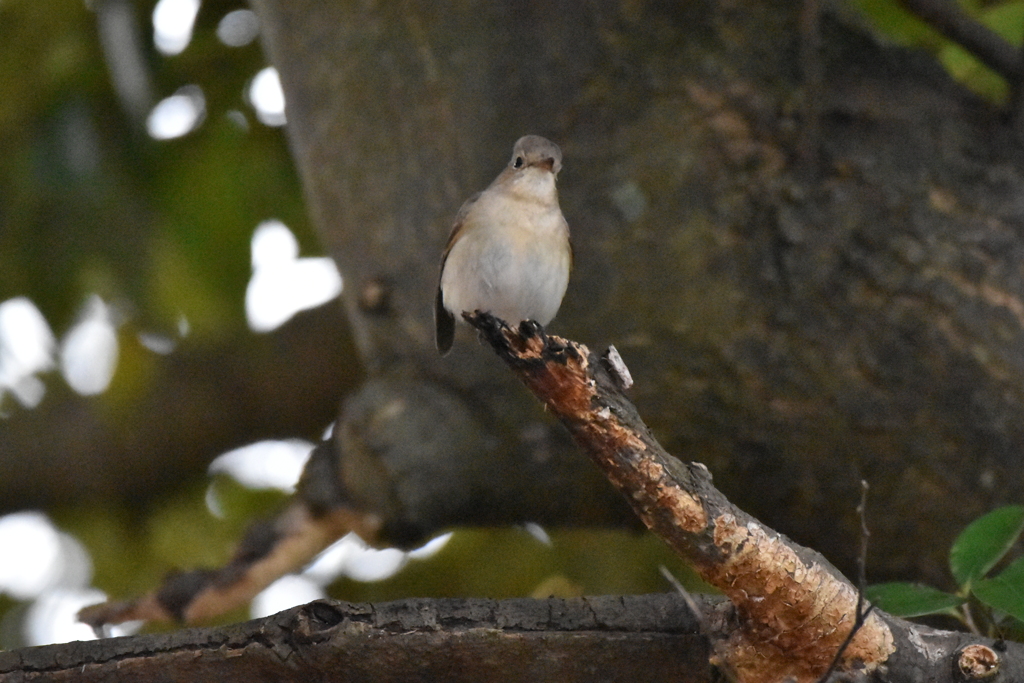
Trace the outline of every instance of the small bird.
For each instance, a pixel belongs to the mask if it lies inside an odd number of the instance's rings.
[[[467,200],[458,213],[441,261],[440,275],[435,300],[436,347],[443,357],[450,350],[454,340],[455,318],[466,312],[487,312],[513,325],[525,320],[534,320],[543,325],[548,324],[558,311],[567,286],[573,258],[568,226],[560,210],[556,187],[556,177],[561,168],[562,153],[556,144],[540,136],[528,135],[516,141],[509,164],[486,189]]]

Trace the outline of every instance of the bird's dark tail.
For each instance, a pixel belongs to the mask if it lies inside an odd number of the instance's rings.
[[[435,317],[435,340],[437,349],[442,356],[446,355],[450,350],[453,344],[455,325],[454,316],[444,307],[442,291],[439,286],[437,292],[435,299],[435,305],[434,309]]]

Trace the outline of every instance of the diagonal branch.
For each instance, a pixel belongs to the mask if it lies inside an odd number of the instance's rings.
[[[466,316],[524,383],[567,428],[580,446],[624,495],[645,524],[692,564],[702,577],[730,598],[740,619],[740,626],[716,645],[716,657],[736,672],[740,681],[816,680],[826,671],[853,627],[859,592],[818,553],[799,546],[740,511],[712,486],[710,473],[700,463],[682,463],[662,449],[618,386],[622,383],[607,355],[600,359],[581,344],[546,335],[538,325],[524,322],[516,331],[488,314]],[[894,638],[885,620],[871,613],[844,651],[839,669],[849,671],[856,667],[869,672],[884,663],[895,650]]]

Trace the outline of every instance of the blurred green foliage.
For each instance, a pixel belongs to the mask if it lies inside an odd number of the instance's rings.
[[[320,251],[304,210],[300,187],[282,129],[260,124],[244,94],[251,80],[265,65],[258,40],[242,47],[228,47],[215,36],[218,23],[227,12],[247,7],[243,1],[208,0],[201,5],[190,45],[179,55],[165,56],[154,48],[151,17],[156,1],[6,0],[0,3],[0,243],[0,302],[23,295],[36,304],[59,339],[73,324],[85,299],[95,293],[113,305],[118,314],[120,351],[116,373],[107,392],[91,401],[74,396],[55,372],[46,375],[48,408],[77,402],[118,428],[130,443],[139,398],[166,375],[168,358],[143,348],[137,335],[145,331],[176,338],[180,319],[188,320],[188,343],[194,355],[213,344],[234,347],[239,355],[251,352],[253,335],[246,325],[243,300],[251,274],[249,241],[259,221],[280,218],[296,235],[305,253]],[[60,527],[72,532],[86,544],[95,566],[95,584],[113,596],[128,597],[153,589],[167,571],[223,562],[248,521],[235,515],[219,521],[205,508],[203,495],[208,483],[199,471],[196,479],[169,480],[165,497],[128,510],[122,501],[108,500],[47,511]],[[154,141],[146,132],[146,112],[130,106],[130,93],[117,91],[109,64],[116,60],[136,60],[149,84],[135,93],[150,107],[188,84],[201,88],[205,102],[205,117],[197,128],[181,138]],[[103,32],[105,7],[132,12],[138,43]],[[15,406],[0,422],[20,420],[26,412]],[[12,408],[13,398],[0,392],[0,415]],[[0,617],[13,603],[5,598],[0,604]]]
[[[152,84],[152,105],[187,84],[199,85],[206,100],[206,118],[198,129],[180,138],[157,142],[146,135],[144,122],[126,111],[105,66],[112,51],[132,49],[127,45],[101,48],[97,15],[83,3],[54,0],[10,0],[0,3],[0,64],[0,149],[0,301],[21,294],[33,300],[59,335],[68,327],[85,296],[94,292],[126,309],[142,326],[167,333],[175,330],[180,315],[187,317],[194,335],[227,338],[246,328],[241,303],[250,274],[249,239],[257,223],[268,218],[282,219],[307,247],[315,244],[282,131],[259,123],[243,94],[250,79],[265,65],[257,42],[238,48],[225,46],[215,38],[216,24],[226,12],[245,6],[237,2],[207,2],[201,7],[191,45],[180,55],[165,57],[152,47],[151,2],[133,4],[144,47],[139,57]]]
[[[662,541],[648,532],[598,529],[549,529],[550,543],[540,541],[523,528],[458,529],[444,547],[432,557],[409,560],[395,575],[381,581],[360,581],[342,576],[327,590],[331,597],[356,602],[384,601],[413,596],[442,597],[535,597],[664,592],[673,589],[660,570],[664,567],[688,589],[698,593],[710,590]],[[99,505],[56,512],[55,522],[86,545],[94,562],[94,584],[115,599],[129,599],[156,589],[169,571],[221,566],[229,559],[234,546],[252,520],[265,518],[283,507],[287,496],[276,490],[251,490],[225,475],[218,475],[206,486],[189,486],[155,502],[144,518],[135,518],[122,508]],[[247,610],[236,610],[217,619],[218,624],[249,619]],[[220,516],[213,515],[206,502],[211,495],[216,498]],[[149,625],[146,630],[167,630],[172,625]]]
[[[529,596],[535,597],[665,592],[673,589],[658,569],[663,565],[688,589],[707,592],[708,588],[662,541],[649,533],[618,530],[582,529],[548,530],[551,540],[550,545],[541,542],[522,529],[459,529],[438,554],[428,559],[412,561],[390,579],[365,583],[342,577],[332,587],[332,596],[351,601],[380,601],[412,596],[507,598]]]
[[[1002,104],[1006,102],[1011,89],[1006,81],[962,47],[944,37],[936,30],[909,12],[896,0],[851,0],[851,4],[867,17],[875,28],[885,36],[907,46],[924,48],[934,54],[946,70],[957,80],[992,102]],[[958,4],[972,17],[1019,49],[1024,42],[1024,0],[960,0]]]

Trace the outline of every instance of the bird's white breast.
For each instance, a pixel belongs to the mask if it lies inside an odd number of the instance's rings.
[[[487,311],[513,325],[530,318],[546,325],[556,315],[567,286],[571,259],[568,241],[568,228],[558,206],[553,174],[537,169],[517,177],[505,193],[484,192],[466,216],[464,230],[448,254],[441,280],[445,307],[458,317],[463,311]]]

